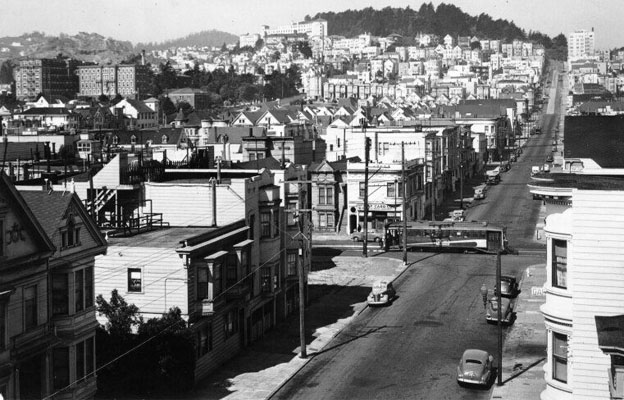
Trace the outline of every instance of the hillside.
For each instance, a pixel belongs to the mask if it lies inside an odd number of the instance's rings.
[[[39,32],[32,32],[16,37],[6,37],[0,38],[0,59],[7,60],[17,60],[28,57],[37,58],[54,58],[60,55],[87,62],[94,62],[100,64],[121,62],[133,53],[133,48],[131,42],[125,42],[105,37],[96,33],[89,33],[81,32],[73,36],[62,34],[58,36],[48,36]]]
[[[461,36],[476,36],[480,38],[499,39],[507,41],[515,39],[526,39],[527,35],[524,30],[518,27],[512,22],[505,20],[495,19],[484,13],[475,17],[463,12],[460,8],[453,5],[442,3],[436,8],[430,3],[423,3],[417,12],[408,6],[406,9],[386,7],[377,11],[371,7],[360,10],[349,10],[337,13],[333,12],[317,13],[314,17],[306,16],[306,20],[321,18],[328,21],[328,34],[352,37],[367,32],[375,36],[387,36],[391,34],[397,34],[407,37],[414,37],[421,33],[431,33],[441,36],[449,34],[454,37]]]
[[[138,43],[134,48],[141,49],[145,49],[146,51],[157,50],[164,50],[171,47],[187,47],[191,46],[204,47],[206,46],[211,47],[215,46],[220,47],[224,44],[233,44],[238,42],[239,38],[238,36],[225,32],[214,30],[209,30],[191,34],[190,34],[185,37],[166,41],[159,43]]]

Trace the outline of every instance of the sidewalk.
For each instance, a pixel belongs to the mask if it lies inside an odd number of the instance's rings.
[[[187,399],[219,399],[238,400],[267,399],[303,367],[313,354],[320,351],[361,312],[367,307],[366,298],[372,284],[375,280],[383,278],[393,280],[405,270],[402,261],[383,257],[370,257],[366,259],[359,257],[338,256],[332,259],[334,265],[329,269],[314,271],[309,274],[310,305],[305,309],[306,329],[307,345],[308,359],[299,358],[299,318],[291,318],[268,332],[264,338],[251,345],[221,367],[204,381],[199,383],[191,393],[182,398]]]
[[[539,400],[541,392],[545,389],[544,372],[543,368],[546,360],[546,349],[547,337],[543,317],[539,310],[540,305],[545,302],[545,295],[542,288],[546,277],[546,272],[543,264],[537,264],[527,268],[521,283],[521,293],[518,298],[515,310],[517,318],[506,337],[503,349],[502,373],[503,385],[499,386],[494,383],[491,399],[528,400]]]

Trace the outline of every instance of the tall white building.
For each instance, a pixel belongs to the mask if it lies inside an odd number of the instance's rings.
[[[569,33],[568,40],[568,61],[572,61],[587,58],[593,58],[595,55],[595,37],[593,27],[591,31],[583,30],[579,30]]]
[[[296,33],[301,34],[306,34],[310,37],[318,37],[322,39],[327,36],[327,21],[322,19],[317,19],[317,20],[295,23],[279,26],[272,28],[265,26],[262,27],[262,36],[292,34]]]

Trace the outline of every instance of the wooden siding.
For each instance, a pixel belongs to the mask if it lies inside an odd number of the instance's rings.
[[[223,315],[219,314],[212,321],[213,346],[212,350],[200,358],[196,359],[195,380],[196,382],[204,378],[214,371],[226,361],[230,359],[239,352],[241,348],[239,335],[242,333],[242,326],[238,326],[238,332],[227,338],[225,337],[224,320]]]
[[[137,247],[110,245],[106,255],[96,257],[94,275],[96,296],[101,293],[108,302],[112,290],[117,288],[120,295],[130,304],[135,304],[139,309],[142,315],[146,317],[159,317],[170,308],[175,306],[179,307],[183,315],[188,314],[187,272],[184,265],[174,248]],[[142,293],[128,292],[128,268],[140,268],[142,272]],[[105,322],[104,318],[97,316],[100,323]]]
[[[213,221],[212,196],[212,189],[210,184],[167,184],[145,183],[145,198],[152,200],[153,212],[163,213],[163,221],[167,222],[172,226],[211,226]],[[237,191],[225,184],[217,185],[217,225],[221,226],[245,218],[245,211],[244,190]]]
[[[573,254],[568,255],[568,272],[573,285],[573,332],[571,342],[571,383],[574,399],[600,399],[609,398],[608,377],[607,370],[610,366],[610,359],[598,348],[595,315],[608,316],[624,314],[624,262],[624,248],[621,244],[624,239],[624,192],[606,191],[573,191]]]

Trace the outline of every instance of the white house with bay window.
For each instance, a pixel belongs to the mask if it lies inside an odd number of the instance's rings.
[[[544,367],[546,387],[541,394],[541,400],[594,399],[621,399],[624,395],[624,301],[624,248],[621,244],[624,239],[624,179],[617,177],[576,176],[572,181],[569,174],[555,174],[549,179],[529,184],[532,193],[542,197],[546,205],[546,223],[544,231],[547,242],[547,280],[544,284],[546,300],[541,309],[547,331],[547,361]]]

